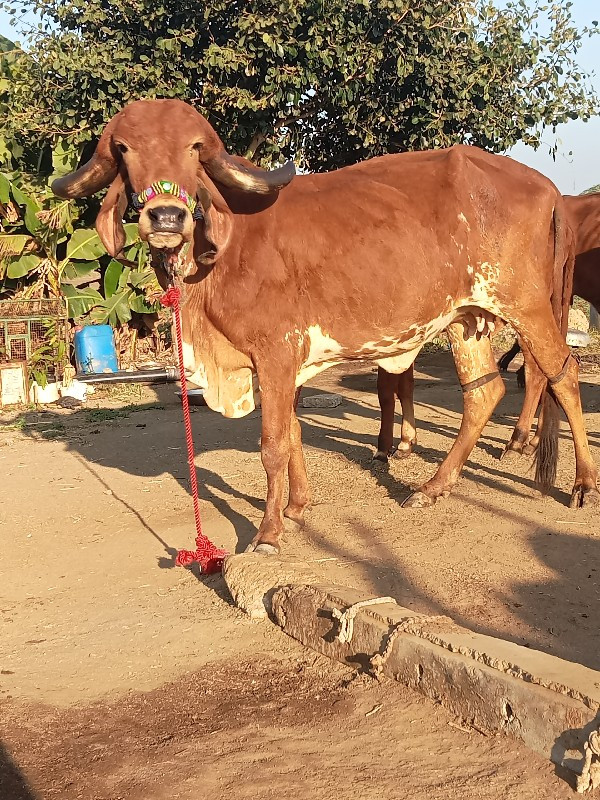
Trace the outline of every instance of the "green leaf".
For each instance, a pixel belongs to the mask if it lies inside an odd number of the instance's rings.
[[[104,276],[104,294],[107,299],[111,297],[116,292],[119,281],[123,271],[123,266],[119,261],[112,259],[106,269]]]
[[[130,273],[128,280],[129,284],[134,287],[142,287],[147,285],[154,281],[156,277],[153,269],[148,267],[141,270],[135,270]]]
[[[141,314],[146,313],[155,313],[160,307],[158,303],[151,304],[146,301],[143,295],[138,294],[130,298],[129,304],[131,309],[136,312]]]
[[[122,324],[128,322],[131,318],[131,312],[129,302],[131,291],[130,289],[115,292],[111,297],[104,300],[93,312],[91,316],[94,322],[102,324],[108,323],[114,326],[118,323]]]
[[[77,278],[82,277],[94,271],[100,269],[100,263],[97,261],[80,261],[82,262],[72,261],[66,265],[62,272],[62,277],[67,280],[73,280]]]
[[[5,204],[9,202],[10,198],[10,182],[6,176],[0,173],[0,202]]]
[[[7,276],[12,279],[16,279],[24,277],[37,268],[42,259],[33,253],[28,255],[22,255],[17,258],[11,258],[8,263]]]
[[[0,234],[0,253],[4,253],[6,257],[13,256],[20,256],[22,253],[26,245],[33,242],[32,238],[28,235],[16,234]]]
[[[86,229],[78,229],[73,234],[68,242],[66,256],[69,261],[74,258],[84,260],[96,260],[107,253],[98,235],[94,230]]]
[[[125,234],[126,238],[125,247],[128,247],[140,241],[139,236],[138,223],[125,223],[124,226]]]
[[[89,288],[79,290],[70,284],[61,284],[61,289],[68,302],[68,308],[69,318],[76,319],[87,313],[94,307],[103,303],[103,298],[97,290]]]
[[[40,205],[34,197],[30,195],[26,195],[22,190],[13,184],[11,184],[11,190],[14,201],[20,206],[25,206],[24,222],[30,233],[35,233],[42,224],[36,215],[41,209]]]

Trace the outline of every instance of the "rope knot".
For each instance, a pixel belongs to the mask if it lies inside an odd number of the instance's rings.
[[[160,302],[163,306],[168,307],[175,307],[178,303],[180,299],[181,295],[181,290],[177,287],[172,287],[167,290],[167,292],[160,297]]]

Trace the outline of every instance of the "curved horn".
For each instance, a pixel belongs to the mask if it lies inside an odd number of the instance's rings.
[[[216,181],[226,186],[258,194],[268,194],[279,190],[288,185],[295,175],[295,166],[291,161],[276,169],[268,171],[252,165],[244,159],[229,155],[223,150],[216,156],[203,164],[210,177]]]
[[[52,192],[59,197],[68,199],[86,197],[94,194],[109,185],[117,175],[118,169],[116,164],[97,157],[96,153],[92,158],[75,172],[54,180],[51,185]]]
[[[112,150],[112,130],[115,118],[107,124],[104,130],[93,155],[89,161],[74,172],[56,179],[52,182],[51,187],[54,194],[60,197],[68,199],[90,196],[109,185],[116,177],[118,170],[117,162]]]

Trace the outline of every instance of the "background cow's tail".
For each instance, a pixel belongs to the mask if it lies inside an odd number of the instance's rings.
[[[554,208],[553,223],[554,266],[553,275],[552,307],[555,319],[564,338],[567,334],[569,309],[572,295],[574,263],[575,257],[573,235],[567,219],[563,198],[559,196]],[[535,480],[541,493],[548,493],[555,483],[557,470],[559,421],[560,409],[548,382],[542,395],[542,407],[539,420],[540,432],[539,443],[536,452],[536,467]]]

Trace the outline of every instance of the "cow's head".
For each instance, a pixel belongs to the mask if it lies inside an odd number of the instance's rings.
[[[88,196],[110,186],[96,221],[97,232],[110,255],[116,256],[126,243],[122,220],[130,198],[140,211],[139,228],[141,238],[149,243],[154,255],[160,252],[166,255],[165,264],[174,264],[183,245],[194,240],[195,224],[201,225],[200,248],[195,252],[196,261],[207,265],[215,262],[228,243],[232,228],[232,215],[218,187],[229,187],[242,192],[263,195],[275,192],[288,184],[296,174],[292,162],[272,171],[261,170],[245,160],[228,154],[218,136],[206,119],[188,104],[177,100],[139,100],[128,105],[107,124],[91,159],[75,172],[55,180],[51,188],[59,197],[76,198]]]

